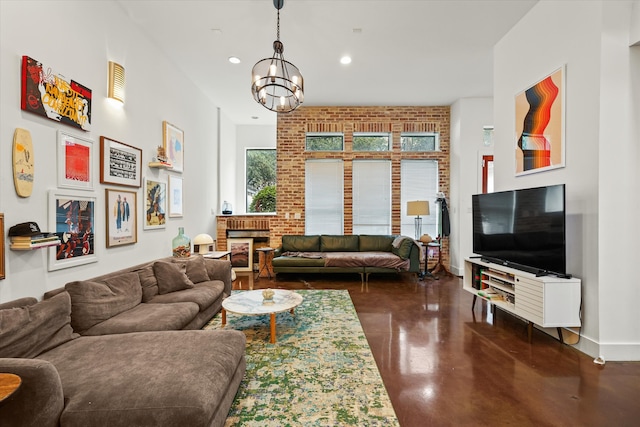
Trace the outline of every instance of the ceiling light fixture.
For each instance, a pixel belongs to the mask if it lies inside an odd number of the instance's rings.
[[[284,4],[284,0],[272,0],[277,11],[277,37],[273,44],[274,53],[272,57],[263,59],[257,62],[252,69],[252,83],[251,90],[255,100],[269,110],[278,112],[287,113],[296,109],[304,101],[304,84],[302,75],[297,67],[284,59],[283,50],[283,44],[280,40],[280,10]]]
[[[241,61],[238,57],[232,56],[228,58],[228,61],[233,64],[239,64]]]
[[[350,64],[352,61],[351,57],[344,55],[340,60],[341,64],[346,65]]]

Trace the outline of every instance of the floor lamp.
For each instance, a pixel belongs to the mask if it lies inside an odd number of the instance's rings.
[[[422,234],[422,219],[420,215],[428,215],[430,214],[428,201],[407,201],[407,216],[416,216],[414,224],[415,224],[415,239],[418,240]]]

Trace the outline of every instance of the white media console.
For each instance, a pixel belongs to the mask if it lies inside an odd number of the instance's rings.
[[[494,306],[528,321],[529,340],[531,340],[533,324],[543,327],[556,327],[560,341],[563,341],[562,327],[581,327],[580,309],[581,301],[581,280],[574,278],[559,278],[553,275],[545,276],[540,276],[498,264],[483,261],[479,258],[467,258],[465,262],[463,282],[463,289],[474,295],[472,306],[473,311],[477,298],[481,298]]]

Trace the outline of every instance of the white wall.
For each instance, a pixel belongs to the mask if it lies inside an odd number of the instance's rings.
[[[461,276],[464,272],[464,259],[472,255],[472,195],[481,192],[481,160],[483,155],[493,154],[493,147],[484,146],[483,135],[483,125],[493,125],[493,98],[467,98],[456,101],[451,107],[451,197],[450,208],[451,230],[450,242],[451,248],[451,272]]]
[[[236,203],[237,172],[238,166],[236,135],[236,125],[229,120],[225,115],[221,113],[220,127],[221,131],[219,150],[220,154],[218,163],[219,189],[218,193],[219,195],[218,205],[215,209],[216,213],[221,214],[223,201],[229,201],[237,214]]]
[[[276,148],[277,130],[276,125],[239,125],[236,129],[237,133],[236,144],[236,179],[234,213],[241,214],[246,212],[246,162],[245,155],[246,149],[267,148]]]
[[[583,296],[582,314],[583,324],[578,348],[590,355],[602,354],[608,360],[640,360],[640,346],[638,310],[630,306],[639,296],[630,257],[637,252],[638,226],[624,211],[637,206],[639,195],[632,185],[638,181],[638,172],[629,163],[637,163],[637,127],[631,128],[632,110],[638,118],[638,90],[634,91],[629,66],[632,56],[628,48],[631,2],[581,1],[577,2],[540,2],[495,46],[494,54],[495,173],[497,190],[565,183],[567,195],[567,270],[582,280]],[[521,91],[556,69],[566,63],[565,143],[566,167],[519,177],[515,177],[515,119],[514,96]]]
[[[116,2],[57,1],[53,7],[50,1],[3,1],[0,5],[0,147],[0,211],[5,213],[6,280],[0,281],[0,302],[26,296],[41,297],[45,291],[61,286],[71,280],[89,278],[112,270],[171,254],[171,239],[176,235],[178,226],[184,226],[186,234],[193,236],[206,230],[215,233],[210,208],[218,205],[216,190],[218,186],[216,173],[218,136],[216,115],[217,107],[198,90],[131,22]],[[162,120],[173,123],[185,132],[184,204],[184,218],[169,218],[166,229],[142,231],[142,217],[138,218],[138,243],[106,249],[104,241],[105,226],[104,211],[105,185],[99,184],[99,137],[103,135],[143,149],[143,176],[167,180],[167,172],[146,167],[162,139]],[[56,188],[56,133],[58,128],[90,138],[94,146],[94,193],[97,199],[94,229],[98,262],[52,272],[47,271],[47,249],[24,252],[10,251],[6,232],[11,225],[26,221],[35,221],[44,229],[49,229],[47,191]],[[92,129],[86,133],[20,110],[20,75],[22,55],[28,55],[92,89]],[[19,198],[14,191],[11,157],[13,134],[16,127],[30,130],[34,142],[35,178],[33,194],[28,198]],[[115,108],[106,101],[108,60],[122,64],[126,71],[126,102],[123,108]],[[143,210],[143,191],[138,189],[138,211]]]

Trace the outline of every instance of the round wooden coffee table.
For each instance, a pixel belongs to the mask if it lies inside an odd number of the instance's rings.
[[[288,290],[274,289],[273,304],[264,304],[263,290],[246,291],[235,293],[222,301],[222,326],[226,325],[226,312],[244,315],[259,315],[270,314],[270,343],[276,343],[276,314],[282,312],[288,311],[294,316],[294,309],[302,303],[303,297],[299,294]]]

